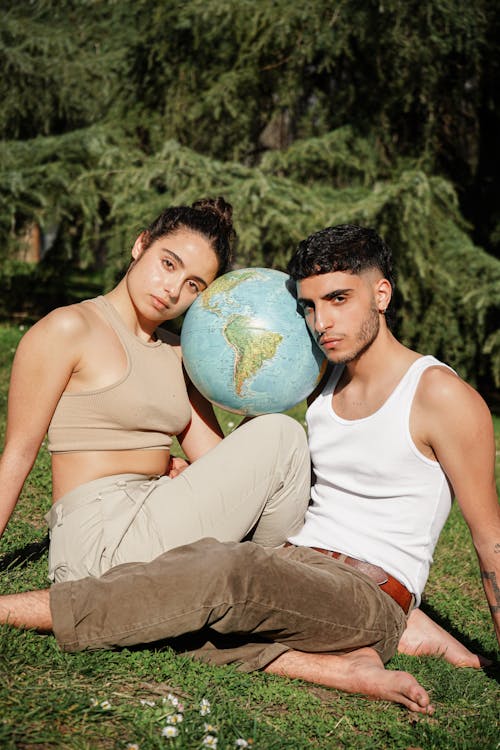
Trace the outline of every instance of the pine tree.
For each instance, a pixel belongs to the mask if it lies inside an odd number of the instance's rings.
[[[145,0],[95,3],[84,0],[3,0],[0,30],[0,61],[4,74],[0,83],[0,258],[5,316],[11,304],[27,306],[22,284],[29,283],[41,293],[32,316],[69,299],[68,273],[99,271],[99,283],[109,288],[126,264],[134,236],[164,205],[191,201],[205,194],[222,194],[234,204],[240,239],[237,264],[284,267],[297,241],[322,226],[353,221],[377,228],[393,247],[398,267],[399,334],[408,345],[441,356],[472,381],[500,383],[499,262],[473,242],[478,237],[493,251],[500,242],[500,212],[493,198],[498,194],[499,168],[497,91],[500,9],[489,0],[467,5],[458,0],[382,1],[320,0],[291,4],[282,0],[188,0],[182,4]],[[34,224],[56,236],[50,252],[35,269],[15,260],[26,229]]]

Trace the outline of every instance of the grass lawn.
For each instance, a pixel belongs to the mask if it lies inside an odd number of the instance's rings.
[[[188,748],[216,747],[220,750],[245,746],[243,740],[259,750],[314,748],[428,750],[453,748],[486,750],[500,747],[499,719],[498,652],[468,531],[455,503],[435,554],[435,561],[425,593],[423,608],[470,647],[495,659],[495,666],[485,671],[453,668],[441,659],[396,656],[387,668],[411,670],[430,693],[437,712],[431,718],[415,715],[393,704],[378,702],[260,673],[242,674],[232,667],[212,668],[173,654],[168,648],[141,647],[130,650],[69,654],[60,653],[53,638],[0,626],[0,746],[3,750],[65,748],[80,750],[98,748]],[[46,586],[46,531],[43,516],[50,506],[50,477],[48,453],[43,448],[0,545],[0,593],[11,593]],[[3,439],[9,371],[13,352],[22,332],[16,327],[0,326],[0,435]],[[183,715],[183,723],[167,724],[167,716]],[[226,429],[235,416],[220,413]],[[500,449],[500,419],[496,418],[497,449]],[[165,726],[178,735],[170,738],[161,734]],[[298,408],[293,415],[303,420],[303,409]]]

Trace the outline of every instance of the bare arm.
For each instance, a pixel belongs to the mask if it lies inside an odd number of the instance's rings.
[[[2,534],[15,507],[25,481],[33,465],[58,401],[78,360],[74,334],[75,323],[62,307],[41,320],[27,332],[19,344],[14,360],[9,388],[7,426],[4,449],[0,462],[0,535]]]
[[[425,372],[417,394],[418,404],[425,416],[421,423],[428,425],[426,439],[450,481],[464,517],[469,527],[478,557],[484,589],[491,613],[499,645],[500,640],[500,509],[496,491],[494,469],[495,453],[494,432],[490,413],[485,403],[476,391],[448,370],[434,369]]]
[[[191,462],[199,458],[218,444],[223,438],[223,433],[217,420],[212,406],[199,392],[185,374],[192,414],[190,423],[184,431],[178,436],[179,442],[186,455]]]
[[[212,404],[196,389],[183,367],[183,372],[191,408],[191,419],[184,431],[177,436],[179,443],[190,462],[195,461],[218,444],[223,439],[224,435],[215,415]],[[179,337],[165,331],[160,331],[162,340],[171,345],[179,359],[182,361],[182,352]],[[174,477],[183,470],[183,466],[176,467],[171,461],[170,476]]]

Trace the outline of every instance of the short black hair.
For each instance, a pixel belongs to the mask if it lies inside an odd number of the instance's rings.
[[[395,287],[392,254],[386,243],[373,229],[351,224],[343,224],[319,230],[300,242],[286,269],[291,277],[296,281],[312,276],[338,271],[349,272],[357,275],[368,269],[377,268],[390,283],[394,292]],[[392,299],[386,315],[389,324],[392,324]]]

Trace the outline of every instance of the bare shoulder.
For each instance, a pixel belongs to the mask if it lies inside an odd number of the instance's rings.
[[[31,327],[21,340],[16,352],[11,373],[11,384],[27,384],[36,380],[40,389],[46,388],[48,393],[54,387],[60,396],[70,376],[80,365],[82,357],[91,328],[90,312],[85,310],[84,303],[54,309]]]
[[[439,413],[452,409],[460,412],[464,410],[470,413],[471,409],[479,414],[483,413],[489,417],[490,413],[486,403],[476,390],[454,372],[446,367],[437,365],[428,368],[423,372],[415,397],[416,401],[421,408]]]
[[[179,336],[169,331],[164,328],[160,327],[156,331],[157,336],[162,342],[167,344],[172,347],[173,350],[180,360],[182,360],[182,354],[181,349],[180,340]]]
[[[31,327],[20,342],[20,348],[35,347],[39,345],[52,350],[60,344],[66,346],[71,342],[81,340],[82,336],[90,330],[90,325],[89,315],[85,308],[84,303],[55,308]]]
[[[494,442],[492,418],[488,406],[478,392],[456,374],[445,367],[433,366],[424,371],[416,392],[411,417],[411,432],[417,447],[429,457],[437,456],[438,460],[443,464],[445,452],[449,449],[456,451],[457,444],[462,446],[462,453],[467,453],[480,446],[489,451]]]

